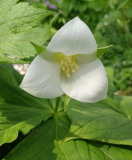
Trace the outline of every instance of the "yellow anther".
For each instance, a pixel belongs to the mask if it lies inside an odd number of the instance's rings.
[[[76,63],[73,57],[71,56],[67,56],[63,55],[61,58],[61,67],[63,71],[65,71],[66,74],[69,78],[70,76],[70,72],[75,72],[73,68],[75,66],[77,68],[79,68]]]
[[[61,59],[61,64],[64,64],[64,60],[62,56]]]
[[[69,78],[70,76],[70,74],[68,73],[66,73]]]
[[[61,65],[62,70],[66,70],[65,69],[64,65]]]
[[[70,74],[66,68],[64,69],[66,70],[64,70],[68,77],[70,77]]]
[[[70,69],[72,72],[75,72],[71,66]]]
[[[72,60],[76,68],[79,68],[76,63],[74,59],[74,57]]]

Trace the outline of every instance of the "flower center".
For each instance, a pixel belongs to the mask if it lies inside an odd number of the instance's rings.
[[[69,78],[70,76],[70,72],[75,72],[73,68],[75,66],[77,68],[79,68],[76,63],[73,57],[71,56],[67,56],[63,55],[61,58],[61,67],[63,71],[65,71],[66,74]]]

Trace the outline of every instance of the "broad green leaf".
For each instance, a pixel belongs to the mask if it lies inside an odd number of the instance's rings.
[[[131,160],[132,158],[132,148],[131,146],[117,145],[110,144],[97,142],[93,141],[91,141],[97,148],[110,158],[110,160]],[[98,160],[98,158],[96,159]]]
[[[105,143],[95,142],[97,141],[72,140],[65,143],[61,143],[68,131],[70,126],[70,122],[68,118],[64,112],[58,112],[58,113],[54,115],[54,117],[48,120],[36,128],[22,141],[3,159],[6,160],[27,160],[31,159],[36,160],[44,160],[42,159],[51,160],[120,160],[118,159],[126,160],[123,158],[127,157],[127,160],[131,160],[132,152],[130,149],[132,149],[132,147],[125,147],[113,145],[109,145]]]
[[[66,160],[66,157],[65,152],[61,145],[60,144],[63,139],[67,133],[69,129],[70,125],[70,122],[68,118],[64,112],[62,111],[60,111],[55,114],[54,114],[53,118],[50,119],[36,128],[35,128],[33,132],[26,137],[21,143],[19,143],[17,147],[12,150],[8,156],[4,159],[21,160],[27,160],[32,159],[36,160],[38,159],[55,160],[57,157],[58,156],[60,160]]]
[[[1,64],[0,67],[0,98],[2,99],[3,103],[1,101],[0,106],[0,145],[14,141],[17,137],[20,130],[23,134],[27,134],[30,130],[43,121],[45,121],[50,117],[52,117],[56,109],[56,103],[60,110],[64,109],[63,108],[62,102],[58,100],[62,98],[48,100],[46,99],[40,99],[32,96],[25,92],[19,88],[19,85],[22,79],[22,76],[16,71],[15,71],[11,65]]]
[[[45,102],[41,104],[44,107],[41,109],[37,108],[37,103],[35,104],[31,107],[24,105],[26,106],[16,105],[6,104],[0,104],[0,141],[0,145],[1,145],[5,143],[9,143],[13,141],[17,138],[19,130],[20,131],[25,135],[26,134],[31,130],[29,129],[31,129],[35,127],[43,121],[41,120],[46,121],[50,116],[51,118],[52,114],[53,111],[50,105],[50,102],[47,101],[47,103]]]
[[[113,83],[113,79],[114,73],[113,69],[109,67],[105,67],[106,72],[108,77],[108,88],[107,95],[113,98],[114,94],[115,90],[116,91],[115,87]]]
[[[74,100],[70,100],[69,105],[68,103],[67,113],[72,122],[72,124],[66,139],[64,140],[67,141],[71,139],[81,139],[79,138],[97,140],[99,141],[117,144],[130,145],[132,145],[132,134],[131,136],[132,130],[132,120],[128,118],[126,114],[121,110],[117,102],[111,99],[107,99],[109,100],[102,101],[95,103],[92,104],[84,103]]]
[[[114,75],[114,70],[113,69],[109,67],[105,67],[105,70],[107,74],[111,80],[112,81],[113,81]]]
[[[22,64],[31,63],[28,61],[20,60],[15,58],[11,58],[3,54],[1,55],[0,56],[0,63],[4,63],[17,64]]]
[[[120,95],[116,95],[115,93],[114,97],[114,101],[115,99],[120,105],[120,103],[123,98],[124,97]]]
[[[0,24],[0,51],[1,63],[14,63],[20,62],[18,63],[23,63],[23,62],[16,60],[17,61],[7,58],[8,59],[5,58],[6,54],[7,54],[14,57],[21,58],[27,58],[35,55],[37,52],[33,45],[29,42],[32,42],[39,45],[43,45],[45,41],[49,38],[49,31],[50,27],[44,28],[37,27],[38,23],[43,19],[50,15],[55,15],[55,12],[50,11],[36,8],[33,7],[28,5],[28,3],[20,3],[16,4],[18,0],[5,0],[7,1],[0,0],[0,13],[1,17]]]
[[[59,112],[51,119],[48,120],[44,123],[37,127],[23,140],[3,159],[6,160],[27,160],[31,159],[36,160],[44,160],[42,159],[49,160],[125,160],[126,157],[128,159],[126,160],[131,160],[132,154],[132,147],[128,146],[121,146],[111,145],[94,141],[82,140],[72,140],[62,144],[62,140],[67,133],[69,129],[70,124],[69,120],[66,115],[62,112]]]
[[[36,160],[44,160],[42,159],[51,160],[84,160],[88,159],[93,160],[119,160],[117,159],[123,160],[127,156],[127,160],[131,160],[132,151],[130,147],[123,147],[114,145],[110,145],[94,141],[82,140],[72,140],[65,143],[62,143],[69,130],[71,123],[69,119],[64,111],[64,104],[61,98],[46,100],[33,97],[25,92],[18,88],[22,78],[19,73],[14,70],[11,65],[0,64],[0,89],[1,87],[0,94],[0,143],[7,143],[11,142],[17,138],[19,131],[26,135],[33,127],[32,132],[17,145],[3,160],[27,160],[31,159]],[[107,107],[106,111],[109,110],[109,114],[116,112],[116,116],[120,114],[120,108],[114,104],[115,105]],[[88,112],[90,119],[95,113],[95,117],[98,113],[98,111],[95,111],[95,107],[93,105],[91,109],[89,106],[89,112]],[[77,125],[87,117],[84,115],[83,120],[81,115],[79,115],[76,120]],[[84,108],[85,107],[81,106],[82,113],[85,112]],[[107,99],[111,102],[108,102],[112,104],[111,99]],[[75,108],[78,108],[78,102]],[[99,105],[100,111],[101,113],[102,111]],[[105,109],[103,107],[103,114]],[[113,124],[114,127],[116,120]],[[93,107],[93,113],[91,111]],[[107,123],[107,120],[104,121]],[[99,122],[99,116],[98,120]],[[78,138],[81,139],[81,137]]]
[[[104,53],[111,47],[114,45],[109,45],[109,46],[98,48],[97,49],[97,53],[96,57],[99,58],[101,58]]]
[[[110,97],[108,96],[107,95],[106,99],[102,100],[102,102],[104,102],[110,107],[117,112],[122,114],[126,116],[128,115],[124,114],[126,113],[122,111],[121,108],[117,102],[118,101],[116,101]]]
[[[110,107],[117,112],[125,116],[128,116],[126,114],[121,108],[119,104],[114,98],[115,97],[112,98],[108,96],[107,95],[106,99],[102,100],[102,102],[104,102]],[[115,95],[114,94],[114,96],[115,96]]]
[[[132,119],[132,96],[121,96],[117,95],[113,98],[115,98],[115,100],[117,100],[120,105],[121,109],[125,112],[129,119]]]

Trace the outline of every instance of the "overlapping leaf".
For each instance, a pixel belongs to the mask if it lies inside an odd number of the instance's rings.
[[[125,112],[129,119],[132,119],[132,96],[125,96],[115,95],[114,97],[116,101],[117,99],[117,101],[120,105],[121,109]]]
[[[44,158],[48,160],[49,159],[56,159],[58,154],[60,160],[61,160],[65,159],[65,155],[63,150],[60,144],[59,139],[60,141],[63,139],[67,132],[69,128],[70,124],[68,119],[64,113],[65,112],[60,112],[55,115],[54,114],[54,118],[50,119],[38,127],[26,138],[8,155],[6,159],[10,159],[15,160],[19,159],[21,160],[24,158],[25,160],[32,159],[36,160],[39,159],[44,159]],[[21,158],[19,155],[21,154]],[[20,151],[21,153],[19,153]],[[23,146],[25,147],[22,147]]]
[[[114,142],[122,143],[122,140],[118,141],[123,135],[123,131],[119,128],[115,128],[115,132],[111,133],[114,128],[124,121],[125,123],[128,120],[127,115],[124,111],[123,112],[114,100],[115,104],[112,103],[111,99],[106,99],[105,102],[100,102],[93,104],[89,104],[78,102],[74,100],[70,100],[68,110],[68,114],[72,121],[72,125],[70,131],[75,128],[74,136],[70,134],[70,138],[80,138],[77,140],[71,140],[65,143],[62,143],[70,128],[71,122],[64,111],[64,104],[61,98],[46,100],[33,97],[18,88],[21,81],[22,77],[19,73],[14,70],[11,65],[2,65],[1,63],[0,68],[0,134],[0,143],[7,143],[11,142],[16,139],[19,131],[20,131],[24,134],[27,134],[31,128],[34,128],[31,133],[18,144],[3,160],[27,160],[31,159],[36,160],[81,160],[125,160],[131,160],[132,154],[132,148],[129,146],[118,146],[94,141],[86,140],[91,138],[92,139],[103,140],[108,138],[112,138],[116,135],[120,137]],[[129,129],[126,126],[126,138],[131,129],[130,125],[128,123]],[[117,130],[122,131],[121,135],[117,134]],[[86,124],[83,126],[84,122],[88,122]],[[35,128],[34,127],[39,124],[40,125]],[[104,126],[104,132],[102,129]],[[46,122],[40,123],[42,121]],[[123,127],[124,129],[125,125],[121,127]],[[113,127],[110,129],[111,125]],[[79,133],[78,137],[77,136],[78,132]],[[80,140],[85,138],[85,140]],[[109,142],[114,139],[109,140]],[[91,136],[95,138],[89,137]]]
[[[1,14],[0,23],[0,58],[1,58],[0,62],[9,63],[15,63],[15,60],[12,60],[8,58],[5,58],[5,54],[12,55],[10,56],[22,58],[33,56],[38,53],[37,52],[33,45],[29,42],[33,42],[37,44],[41,45],[47,40],[49,32],[49,28],[44,28],[36,27],[36,26],[40,21],[42,19],[50,15],[55,15],[55,13],[47,10],[39,9],[35,8],[31,6],[28,6],[28,3],[20,3],[16,4],[18,0],[5,0],[7,1],[0,0],[0,16]],[[16,60],[16,63],[24,63],[24,62]]]
[[[31,159],[36,160],[44,160],[42,159],[49,160],[127,160],[131,160],[132,154],[132,147],[111,145],[94,141],[80,140],[72,140],[62,144],[62,140],[65,136],[68,131],[70,124],[68,119],[65,113],[63,112],[59,112],[58,114],[54,115],[54,118],[50,119],[44,123],[39,126],[29,135],[12,150],[4,159],[5,160],[27,160]]]
[[[17,137],[20,130],[23,134],[27,134],[30,130],[31,129],[42,122],[42,120],[45,121],[50,117],[52,117],[54,111],[57,103],[58,107],[59,105],[61,111],[61,107],[63,111],[63,106],[62,104],[58,102],[58,99],[54,100],[56,99],[49,100],[36,98],[28,94],[20,89],[19,86],[22,77],[20,76],[18,72],[15,71],[11,65],[7,65],[1,64],[0,67],[0,72],[1,70],[0,77],[0,96],[3,102],[0,105],[0,145],[14,141]]]
[[[26,61],[14,58],[11,58],[6,55],[2,54],[1,56],[0,54],[0,63],[4,63],[17,64],[22,64],[31,63],[28,61]]]
[[[107,95],[113,98],[115,90],[115,87],[113,83],[113,77],[114,73],[113,69],[109,67],[105,67],[106,72],[108,77],[108,88]]]
[[[72,121],[72,124],[69,132],[65,141],[71,139],[81,139],[79,138],[87,139],[98,140],[103,142],[107,142],[111,143],[118,144],[132,145],[132,134],[131,136],[132,130],[132,119],[128,118],[125,112],[121,110],[121,108],[117,103],[117,102],[109,98],[108,97],[105,101],[101,101],[93,104],[83,103],[80,102],[75,100],[72,100],[69,102],[67,111],[68,115]]]

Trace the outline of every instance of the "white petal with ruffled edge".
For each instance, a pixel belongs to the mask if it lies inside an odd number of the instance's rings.
[[[40,98],[53,98],[58,97],[64,94],[60,87],[60,64],[58,63],[49,62],[44,59],[44,54],[39,54],[34,60],[30,66],[20,86],[20,88],[21,88],[32,95],[33,95]]]
[[[74,55],[77,54],[88,54],[95,53],[97,50],[97,45],[94,37],[92,33],[86,24],[81,20],[77,17],[75,18],[64,25],[53,37],[47,48],[48,51],[52,53],[51,54],[58,53],[62,53],[68,56]],[[52,55],[48,54],[45,54],[46,58],[47,57]]]
[[[78,64],[79,68],[77,69],[75,69],[75,73],[71,73],[71,75],[69,79],[63,71],[61,73],[61,87],[64,93],[68,95],[68,96],[72,98],[80,101],[85,102],[93,103],[101,100],[106,98],[108,86],[108,82],[106,73],[104,67],[99,59],[96,59],[96,60],[90,63],[86,64]]]

